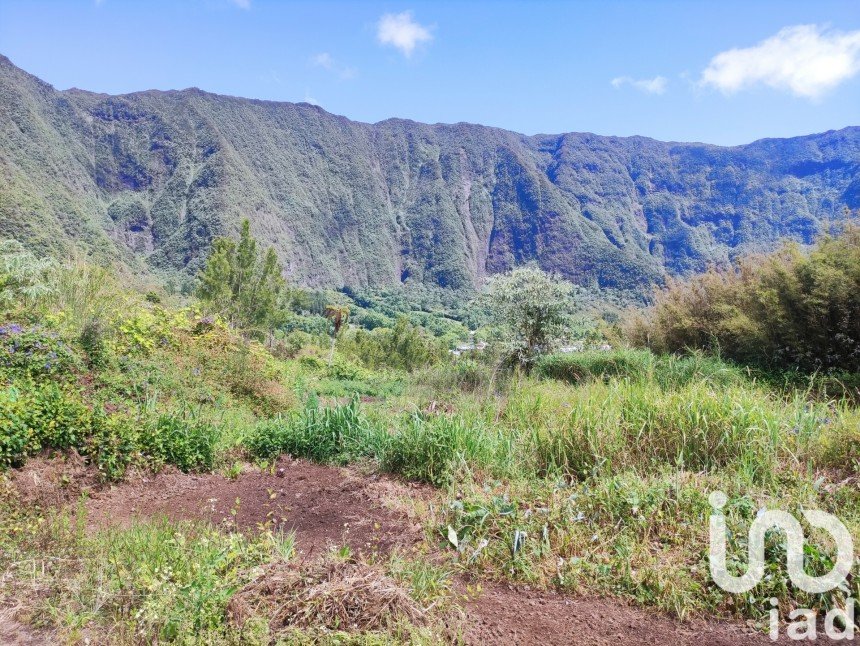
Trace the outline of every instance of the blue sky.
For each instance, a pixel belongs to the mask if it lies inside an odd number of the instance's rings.
[[[19,66],[61,89],[75,87],[111,93],[196,86],[214,92],[262,99],[315,102],[332,112],[370,123],[394,116],[432,123],[467,121],[502,127],[529,134],[586,131],[609,135],[644,135],[666,140],[737,144],[763,137],[807,134],[860,123],[860,0],[672,2],[666,1],[494,2],[276,2],[272,0],[68,0],[0,0],[0,51]]]

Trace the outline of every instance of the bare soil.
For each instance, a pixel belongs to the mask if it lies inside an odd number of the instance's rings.
[[[767,636],[753,631],[744,626],[721,622],[680,622],[660,613],[632,607],[613,599],[583,599],[546,591],[532,591],[501,585],[485,587],[483,594],[465,605],[467,620],[464,634],[467,644],[537,644],[553,646],[585,645],[592,646],[638,645],[659,646],[729,646],[774,644]]]
[[[29,627],[22,624],[14,619],[13,614],[10,610],[0,610],[0,643],[4,646],[47,646],[50,642],[47,636],[38,633]]]
[[[86,505],[88,525],[92,527],[127,525],[135,519],[163,515],[172,520],[203,519],[216,523],[230,524],[244,530],[267,527],[277,531],[295,531],[298,550],[307,556],[324,550],[330,545],[347,545],[356,553],[378,552],[385,553],[396,547],[407,548],[421,541],[424,533],[418,520],[409,518],[410,507],[402,503],[403,498],[423,495],[420,489],[375,475],[363,476],[351,470],[282,458],[271,473],[250,466],[235,480],[217,474],[195,475],[170,470],[154,476],[134,478],[109,489],[92,493]]]
[[[127,525],[135,519],[162,515],[174,520],[202,519],[251,531],[264,527],[296,532],[297,547],[303,559],[325,551],[330,545],[349,545],[355,553],[381,552],[414,546],[423,540],[423,531],[411,500],[433,501],[434,491],[375,475],[363,475],[356,471],[283,458],[270,473],[249,466],[236,480],[215,474],[195,475],[169,470],[156,474],[135,474],[121,484],[107,488],[99,487],[82,463],[73,457],[63,461],[37,460],[13,474],[12,481],[23,498],[39,503],[70,504],[85,490],[88,528],[92,529]],[[463,603],[463,620],[450,627],[471,644],[578,644],[589,645],[630,644],[678,646],[708,644],[720,646],[770,644],[768,637],[754,632],[742,625],[719,622],[684,623],[659,613],[633,607],[614,599],[581,599],[550,591],[540,591],[483,582],[483,594]],[[44,643],[36,633],[0,612],[0,644]]]

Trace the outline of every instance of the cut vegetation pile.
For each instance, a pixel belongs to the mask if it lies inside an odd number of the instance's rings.
[[[275,563],[268,566],[260,576],[237,593],[231,602],[229,611],[234,620],[240,623],[244,617],[267,617],[272,631],[277,632],[290,627],[368,632],[423,625],[426,613],[410,595],[409,591],[385,573],[381,567],[350,560],[343,560],[327,556],[306,564]]]

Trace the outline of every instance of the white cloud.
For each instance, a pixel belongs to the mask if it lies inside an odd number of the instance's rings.
[[[627,76],[615,77],[611,82],[612,86],[618,89],[626,85],[633,87],[636,89],[649,94],[662,94],[667,90],[668,80],[662,76],[657,76],[652,79],[637,79]]]
[[[321,67],[328,70],[332,69],[334,65],[334,61],[331,55],[327,52],[323,52],[316,55],[312,57],[311,62],[316,66]]]
[[[433,37],[429,29],[413,20],[411,12],[407,11],[397,14],[386,14],[381,17],[377,25],[377,38],[380,44],[393,46],[400,50],[406,57],[410,57],[418,44],[431,41]]]
[[[311,57],[310,62],[313,66],[324,69],[336,75],[343,80],[354,79],[357,74],[357,70],[352,67],[342,65],[335,60],[328,52],[322,52]]]
[[[762,84],[778,90],[788,91],[798,96],[815,99],[860,71],[860,31],[839,32],[816,25],[800,25],[783,28],[775,35],[751,47],[727,50],[716,55],[702,74],[699,85],[714,87],[727,94]]]
[[[251,0],[230,0],[234,5],[242,9],[246,10],[250,9],[251,5]]]
[[[307,90],[305,94],[303,101],[304,102],[315,106],[319,106],[319,104],[318,100],[311,96]]]

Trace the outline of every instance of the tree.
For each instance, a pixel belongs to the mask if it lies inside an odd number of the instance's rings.
[[[231,323],[259,329],[268,327],[277,309],[278,298],[284,287],[281,267],[274,249],[268,249],[264,257],[260,259],[256,241],[251,235],[248,220],[243,220],[239,242],[228,238],[219,238],[214,241],[205,267],[199,277],[198,297],[212,309],[228,318]]]
[[[546,273],[537,267],[528,266],[516,269],[507,274],[495,276],[491,279],[481,300],[487,307],[496,323],[501,326],[505,342],[521,365],[528,371],[538,355],[549,352],[562,340],[567,330],[568,315],[572,305],[571,296],[573,285]]]

